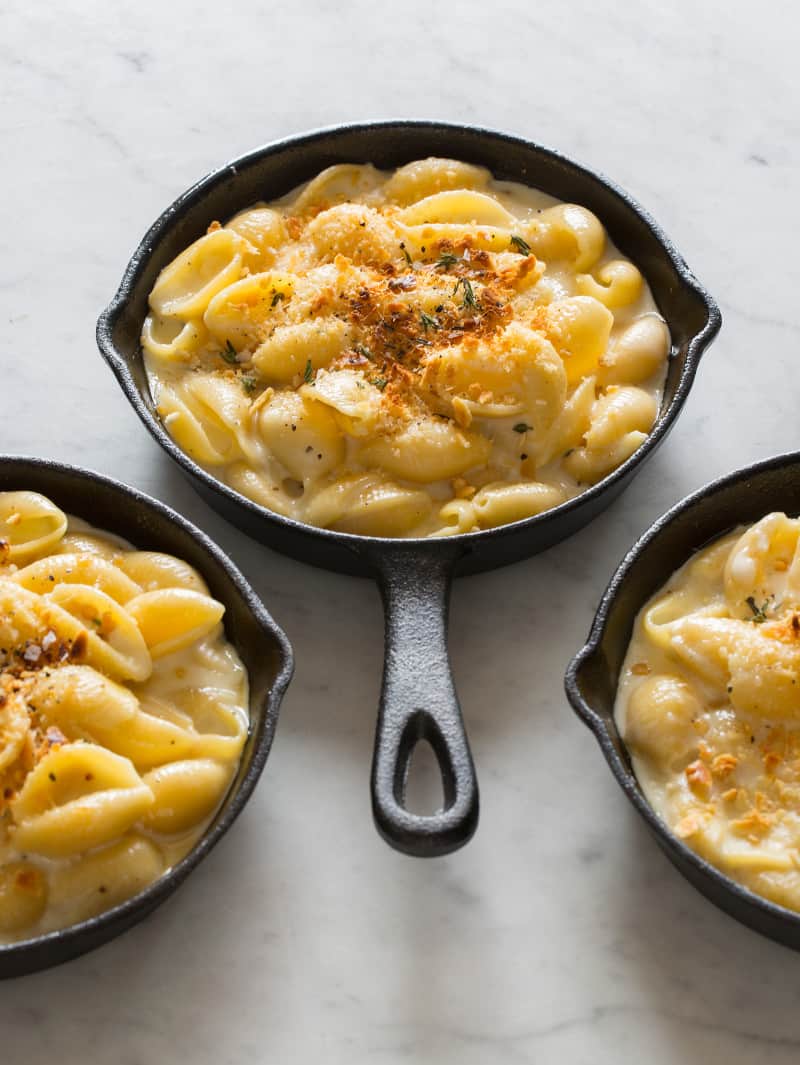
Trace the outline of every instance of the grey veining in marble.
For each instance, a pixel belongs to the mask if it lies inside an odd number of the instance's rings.
[[[689,490],[739,464],[798,446],[799,325],[796,254],[800,115],[796,54],[800,17],[790,0],[623,4],[610,0],[432,4],[424,0],[209,4],[70,0],[50,5],[8,0],[0,42],[3,159],[0,249],[2,344],[0,450],[56,456],[113,474],[175,505],[226,547],[252,580],[297,649],[297,670],[263,782],[237,826],[170,903],[123,939],[66,967],[0,987],[0,1057],[20,1065],[233,1065],[304,1062],[612,1065],[618,1062],[794,1065],[800,1054],[799,957],[741,928],[695,893],[661,856],[612,781],[589,733],[573,717],[562,694],[562,667],[583,638],[605,582],[627,545],[656,516]],[[142,232],[167,203],[209,168],[261,142],[317,125],[390,116],[438,117],[492,124],[552,145],[611,175],[649,207],[721,304],[725,321],[675,433],[621,502],[576,538],[515,568],[461,581],[454,590],[451,637],[454,666],[482,784],[482,825],[469,848],[447,859],[419,863],[391,852],[372,830],[367,787],[382,645],[379,595],[369,584],[313,570],[258,548],[207,510],[144,432],[94,350],[93,325]]]

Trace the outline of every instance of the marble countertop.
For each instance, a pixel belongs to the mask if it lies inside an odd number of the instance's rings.
[[[235,828],[169,903],[125,937],[65,967],[7,983],[0,990],[2,1059],[22,1065],[243,1065],[247,1063],[551,1063],[602,1065],[625,1061],[789,1065],[799,1060],[798,956],[741,927],[695,893],[660,853],[614,783],[590,734],[573,716],[562,693],[562,669],[584,637],[610,572],[633,539],[670,504],[719,473],[798,445],[797,193],[800,146],[796,5],[775,0],[761,18],[740,0],[677,5],[579,0],[572,4],[376,4],[371,0],[263,5],[243,0],[233,8],[178,2],[31,4],[9,0],[0,47],[3,148],[0,307],[3,322],[0,451],[52,456],[107,472],[170,503],[209,532],[245,571],[293,642],[298,665],[263,781]],[[399,116],[446,118],[501,127],[553,146],[612,176],[651,209],[722,306],[724,325],[673,435],[625,496],[589,528],[549,553],[503,571],[463,580],[453,590],[451,654],[482,787],[482,819],[476,839],[457,855],[424,863],[400,856],[381,843],[371,823],[368,778],[382,651],[381,603],[373,585],[296,564],[257,546],[209,511],[144,431],[94,348],[94,323],[146,226],[180,191],[217,164],[269,139],[340,120]]]

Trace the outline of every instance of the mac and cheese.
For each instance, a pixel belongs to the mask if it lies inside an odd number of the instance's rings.
[[[673,831],[703,857],[753,891],[794,910],[800,910],[800,519],[774,512],[747,529],[740,529],[699,552],[647,603],[637,619],[621,677],[615,712],[618,727],[629,749],[638,780],[654,809]]]
[[[461,533],[517,521],[557,505],[599,480],[629,458],[645,439],[657,416],[671,340],[640,271],[612,246],[600,221],[589,211],[513,183],[495,181],[485,169],[450,160],[426,158],[387,174],[367,165],[335,165],[279,202],[254,206],[210,229],[163,270],[152,290],[141,339],[156,409],[172,438],[193,460],[239,492],[270,509],[307,523],[358,534],[405,537]]]
[[[235,773],[248,729],[248,689],[245,669],[222,630],[223,605],[211,598],[201,576],[189,565],[170,555],[137,550],[66,515],[44,496],[28,491],[0,492],[0,944],[12,943],[67,926],[111,908],[146,887],[191,849],[221,802]]]

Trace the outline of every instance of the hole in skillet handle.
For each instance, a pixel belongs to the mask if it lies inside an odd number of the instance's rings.
[[[358,552],[376,573],[382,596],[385,616],[385,645],[384,668],[371,776],[373,816],[380,835],[396,850],[415,857],[435,857],[453,852],[468,842],[477,827],[479,812],[478,789],[474,766],[453,681],[447,646],[447,630],[450,589],[454,565],[466,550],[460,545],[441,542],[423,546],[381,542],[360,546]],[[432,814],[413,813],[405,803],[408,774],[415,747],[422,740],[428,741],[435,754],[442,777],[443,808]]]
[[[424,721],[413,720],[410,724],[407,734],[412,745],[408,768],[406,774],[404,797],[401,799],[402,780],[396,781],[396,797],[412,813],[426,814],[440,811],[452,802],[454,788],[446,792],[439,756],[425,735]]]

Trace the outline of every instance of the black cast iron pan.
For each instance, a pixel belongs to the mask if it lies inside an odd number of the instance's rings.
[[[800,915],[760,897],[720,872],[673,835],[649,804],[634,775],[629,756],[612,717],[618,680],[636,616],[645,603],[692,554],[710,542],[740,525],[755,522],[771,511],[784,511],[790,515],[800,514],[800,451],[755,464],[709,484],[672,508],[639,539],[622,561],[602,598],[586,645],[571,662],[566,677],[566,693],[575,711],[594,733],[611,770],[630,802],[644,819],[663,851],[686,878],[716,905],[751,928],[800,951]]]
[[[97,343],[135,410],[156,440],[186,472],[202,496],[225,517],[259,541],[300,560],[349,574],[374,576],[380,584],[386,612],[385,665],[372,775],[373,812],[379,831],[395,848],[418,857],[447,853],[464,844],[473,834],[478,819],[478,794],[474,769],[450,672],[446,642],[449,587],[453,574],[472,573],[517,561],[568,537],[610,504],[665,438],[687,397],[702,353],[720,328],[720,314],[713,300],[694,278],[676,249],[648,215],[626,194],[605,179],[554,152],[509,135],[482,129],[431,122],[394,121],[337,127],[301,135],[256,150],[202,179],[165,211],[146,234],[127,267],[119,291],[98,320]],[[539,516],[496,529],[444,539],[397,540],[357,536],[318,529],[278,516],[236,493],[195,464],[169,437],[154,411],[139,344],[148,295],[161,269],[216,220],[224,220],[255,201],[275,199],[335,162],[370,162],[385,169],[431,155],[446,156],[488,167],[497,178],[518,181],[594,210],[616,243],[643,271],[672,334],[673,348],[662,410],[650,438],[623,466],[581,496]],[[438,758],[444,784],[445,808],[431,816],[412,815],[405,806],[405,782],[413,748],[421,737],[429,741]]]
[[[264,768],[276,726],[280,704],[293,671],[293,657],[288,640],[227,556],[197,528],[162,504],[137,491],[101,475],[51,461],[0,455],[0,491],[28,489],[45,495],[66,512],[85,519],[97,527],[119,535],[141,549],[167,552],[187,561],[203,575],[213,596],[225,605],[225,631],[248,669],[250,689],[250,730],[238,772],[218,813],[194,848],[169,871],[136,896],[109,911],[68,928],[9,946],[0,946],[0,979],[17,976],[67,961],[97,947],[127,930],[170,896],[227,831],[248,800]]]

